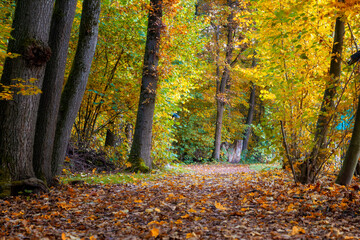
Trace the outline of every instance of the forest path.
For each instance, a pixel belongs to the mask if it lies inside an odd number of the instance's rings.
[[[13,197],[0,201],[0,239],[147,239],[317,239],[359,239],[360,205],[358,188],[344,188],[331,183],[333,179],[323,180],[321,184],[304,186],[293,183],[288,175],[280,170],[264,172],[249,171],[241,168],[229,165],[223,166],[222,170],[214,170],[213,166],[191,166],[193,172],[179,175],[169,174],[155,181],[110,185],[80,185],[74,186],[64,185],[58,188],[54,188],[47,194],[30,198],[24,197]]]
[[[231,164],[218,164],[212,165],[190,165],[185,168],[198,174],[232,174],[246,172],[252,172],[255,170],[251,170],[248,166],[249,165]]]

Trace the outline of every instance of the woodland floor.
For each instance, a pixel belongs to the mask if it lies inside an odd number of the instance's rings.
[[[138,181],[134,183],[111,185],[63,185],[42,196],[14,197],[0,200],[0,239],[174,239],[360,239],[360,203],[358,182],[347,188],[333,184],[333,177],[323,177],[318,184],[303,186],[295,184],[287,173],[279,170],[263,172],[252,171],[247,166],[231,165],[190,166],[190,173],[168,174],[154,181]]]

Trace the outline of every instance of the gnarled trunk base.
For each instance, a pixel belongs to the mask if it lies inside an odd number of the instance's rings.
[[[15,196],[18,195],[27,195],[33,193],[41,193],[48,192],[48,189],[45,183],[42,181],[36,178],[30,178],[28,179],[15,181],[11,182],[11,195]]]

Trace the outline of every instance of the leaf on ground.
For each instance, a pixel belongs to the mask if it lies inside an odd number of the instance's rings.
[[[215,204],[214,204],[217,209],[222,210],[227,210],[230,208],[227,208],[222,205],[218,202],[216,200]]]
[[[290,234],[291,236],[300,234],[304,234],[306,233],[305,229],[302,228],[297,226],[293,226],[292,230]]]
[[[152,228],[150,231],[152,237],[157,237],[159,234],[159,229],[157,228]]]

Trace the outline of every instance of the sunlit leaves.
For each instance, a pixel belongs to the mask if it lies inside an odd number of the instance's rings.
[[[291,156],[299,161],[299,165],[309,155],[308,150],[312,148],[315,127],[325,86],[329,80],[328,71],[330,62],[333,37],[333,29],[336,17],[347,12],[345,15],[352,15],[352,19],[348,18],[350,25],[357,25],[358,21],[355,12],[351,13],[356,4],[355,2],[338,3],[338,1],[304,1],[300,0],[276,1],[261,1],[256,1],[253,5],[256,9],[252,16],[256,23],[256,30],[247,35],[256,40],[257,55],[259,66],[255,76],[255,82],[264,88],[261,96],[267,106],[269,120],[268,125],[278,126],[279,120],[283,121]],[[340,95],[337,99],[337,109],[330,124],[334,129],[339,123],[339,117],[348,115],[346,108],[352,113],[357,97],[353,98],[354,88],[350,86],[348,70],[344,69],[339,89]],[[342,55],[345,60],[352,49],[354,44],[347,27],[345,41],[347,47]],[[343,143],[345,133],[333,129],[330,134],[331,142]],[[281,142],[280,131],[277,131],[278,142]],[[275,151],[282,156],[282,151]],[[329,152],[323,155],[330,156]]]
[[[0,83],[0,89],[3,89],[0,93],[0,100],[12,100],[15,93],[16,94],[22,95],[26,96],[39,94],[41,93],[41,89],[40,89],[35,85],[34,84],[36,80],[37,79],[32,78],[27,81],[26,81],[22,79],[13,79],[13,83],[9,85],[4,85]]]

